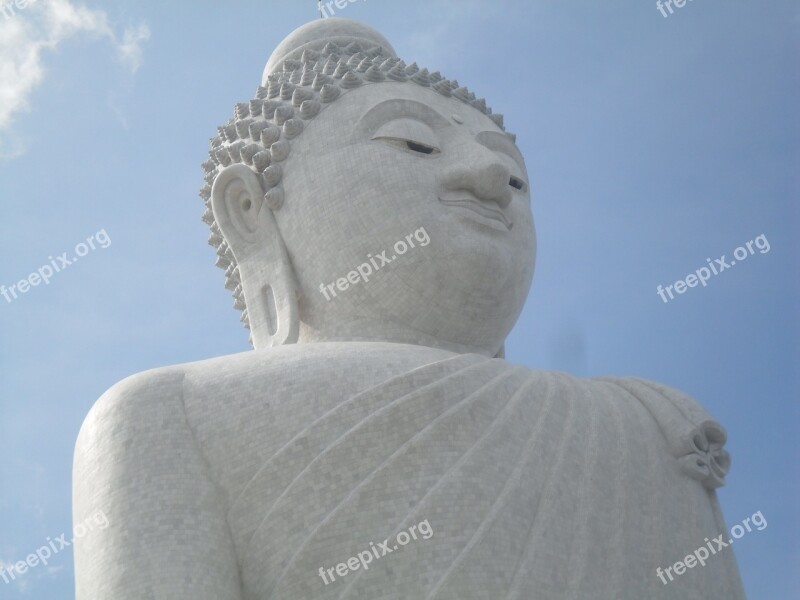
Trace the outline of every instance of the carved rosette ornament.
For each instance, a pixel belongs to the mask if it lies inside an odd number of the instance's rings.
[[[730,455],[723,447],[726,441],[726,433],[722,426],[710,420],[702,424],[684,436],[682,443],[686,453],[679,457],[681,468],[685,474],[703,483],[704,487],[710,490],[723,486],[725,482],[725,476],[729,470],[731,462]]]

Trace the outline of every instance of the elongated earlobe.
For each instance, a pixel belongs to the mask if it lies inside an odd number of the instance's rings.
[[[265,201],[263,187],[258,175],[244,164],[233,164],[223,169],[216,178],[211,193],[211,203],[215,220],[223,240],[217,240],[235,258],[240,284],[235,289],[234,308],[244,311],[245,325],[250,329],[253,346],[257,349],[295,343],[299,335],[298,288],[293,270],[270,204]]]

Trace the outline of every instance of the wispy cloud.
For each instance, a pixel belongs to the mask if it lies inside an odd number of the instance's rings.
[[[133,74],[142,64],[142,44],[151,36],[146,23],[124,29],[121,35],[117,34],[109,23],[108,16],[103,10],[91,9],[68,0],[29,0],[27,8],[0,16],[0,131],[9,127],[16,114],[29,110],[29,100],[32,93],[44,80],[46,76],[44,61],[47,52],[55,52],[64,41],[77,37],[106,39],[113,47],[120,63]],[[19,155],[18,151],[5,151],[6,155]],[[0,156],[4,153],[0,147]]]
[[[138,27],[126,29],[123,35],[122,41],[118,48],[118,53],[121,59],[129,68],[134,74],[141,66],[143,54],[142,43],[150,39],[150,32],[149,27],[145,24],[140,24]]]

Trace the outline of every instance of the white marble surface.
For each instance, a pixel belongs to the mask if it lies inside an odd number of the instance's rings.
[[[518,150],[499,118],[469,92],[417,67],[384,62],[395,54],[381,34],[355,22],[327,18],[293,32],[271,57],[257,99],[239,105],[206,163],[205,216],[237,306],[251,330],[255,351],[142,373],[117,384],[99,400],[85,421],[75,451],[74,521],[101,509],[108,516],[109,528],[75,545],[77,600],[331,598],[743,599],[732,552],[664,587],[654,570],[694,550],[706,536],[726,530],[715,495],[729,464],[723,430],[696,402],[673,390],[637,379],[582,379],[514,366],[497,357],[525,302],[534,270],[535,242],[528,175]],[[325,586],[316,571],[424,518],[437,533],[430,540],[383,559],[371,569]],[[318,287],[384,250],[423,226],[431,242],[328,302]]]

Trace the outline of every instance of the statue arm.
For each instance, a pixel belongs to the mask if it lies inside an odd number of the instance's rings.
[[[209,476],[207,466],[186,420],[182,391],[183,373],[177,369],[163,369],[133,376],[114,386],[97,401],[83,424],[75,450],[73,478],[73,516],[75,525],[92,522],[93,515],[104,513],[107,526],[101,530],[97,527],[75,540],[76,600],[139,600],[144,597],[162,600],[242,600],[242,594],[236,557],[217,488]]]

